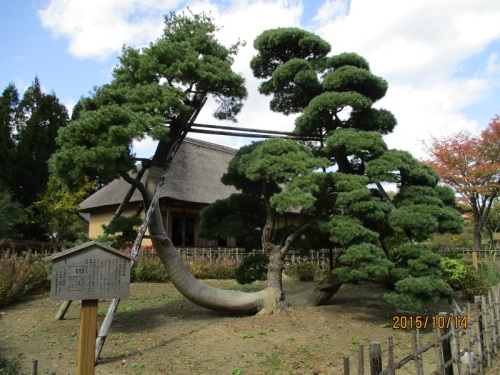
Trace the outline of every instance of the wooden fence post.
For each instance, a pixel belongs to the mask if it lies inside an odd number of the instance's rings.
[[[441,341],[443,360],[443,366],[446,366],[446,363],[452,359],[452,352],[450,338]],[[447,327],[447,323],[451,321],[453,325],[453,316],[448,316],[447,312],[439,312],[439,316],[444,318],[444,323],[441,329],[441,336],[445,335],[449,332],[449,328]],[[444,367],[444,375],[454,375],[453,366]]]
[[[38,360],[34,359],[32,359],[31,374],[32,375],[37,375],[38,373]]]
[[[486,367],[490,367],[492,363],[491,355],[492,351],[491,349],[492,339],[491,327],[488,320],[490,314],[490,310],[489,306],[487,302],[486,296],[481,296],[481,304],[483,313],[482,315],[482,319],[484,330],[484,344],[486,353]]]
[[[349,358],[348,356],[344,356],[343,359],[343,364],[344,370],[343,374],[346,375],[350,375],[350,367]]]
[[[424,375],[422,358],[420,354],[418,354],[418,352],[420,348],[420,343],[419,330],[417,329],[416,331],[412,331],[412,340],[413,354],[415,365],[415,374],[418,375]]]
[[[498,333],[496,323],[497,319],[497,315],[495,313],[495,305],[493,300],[492,291],[491,289],[488,293],[489,318],[490,322],[489,323],[491,338],[491,345],[492,347],[490,348],[494,356],[498,351],[498,346],[497,348],[498,338]]]
[[[452,335],[452,355],[457,369],[457,373],[458,375],[462,375],[460,357],[460,332],[462,331],[461,327],[459,330],[458,327],[454,324],[453,323],[453,318],[452,321],[451,327]]]
[[[382,366],[381,347],[380,342],[375,341],[371,341],[369,345],[370,365],[370,375],[379,375],[382,370]]]
[[[479,266],[478,265],[478,255],[477,251],[473,251],[472,253],[472,257],[473,265],[476,270],[478,270]]]
[[[435,358],[436,360],[436,373],[440,375],[443,375],[443,364],[442,347],[442,343],[440,343],[439,339],[441,335],[440,334],[439,324],[435,324],[433,331],[434,337]]]
[[[358,375],[364,375],[364,345],[362,344],[361,343],[358,347]]]
[[[472,315],[471,314],[471,305],[472,304],[468,303],[467,308],[467,325],[466,334],[467,342],[466,340],[467,348],[467,355],[466,359],[468,367],[467,375],[471,374],[474,367],[474,359],[472,353],[472,326],[474,323],[474,319],[471,319]]]
[[[477,323],[476,326],[476,333],[477,343],[478,359],[479,373],[482,374],[484,373],[484,361],[485,357],[484,336],[484,328],[482,318],[481,297],[479,296],[475,296],[474,301],[475,301],[474,306]]]
[[[492,301],[493,305],[494,323],[494,328],[496,332],[496,336],[495,347],[494,345],[495,352],[498,352],[498,345],[500,345],[500,321],[499,300],[499,291],[498,286],[494,286],[492,289]]]
[[[395,375],[395,366],[394,349],[393,338],[389,336],[388,341],[388,364],[387,373],[390,375]]]
[[[492,290],[493,290],[493,295],[494,311],[496,319],[496,328],[498,333],[500,334],[500,304],[499,297],[500,299],[499,292],[499,286],[495,286]]]

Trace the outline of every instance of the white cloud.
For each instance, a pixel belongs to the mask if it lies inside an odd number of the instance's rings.
[[[393,134],[387,137],[389,146],[406,149],[421,157],[425,154],[420,141],[445,133],[466,128],[471,130],[480,125],[473,119],[468,119],[464,113],[467,107],[475,104],[490,94],[494,81],[491,76],[496,73],[498,82],[498,64],[495,53],[491,55],[488,64],[473,75],[456,75],[460,64],[486,49],[489,44],[500,38],[500,24],[496,20],[500,19],[500,2],[493,0],[468,1],[464,0],[421,0],[416,3],[396,0],[352,0],[348,17],[336,21],[334,15],[328,20],[323,18],[315,31],[331,43],[333,52],[353,51],[359,53],[369,61],[372,71],[390,82],[387,96],[378,105],[393,111],[399,122]]]
[[[71,117],[74,107],[76,103],[73,99],[69,99],[69,100],[63,103],[63,104],[66,108],[70,117]]]
[[[421,140],[465,128],[471,130],[484,125],[465,115],[467,108],[483,100],[500,86],[498,52],[492,51],[474,72],[460,71],[462,64],[484,52],[492,42],[500,40],[500,0],[426,0],[412,1],[390,0],[326,0],[322,1],[290,0],[236,0],[226,1],[204,0],[51,0],[47,7],[39,12],[43,25],[59,37],[68,38],[70,52],[76,56],[102,59],[119,50],[124,43],[134,46],[143,45],[159,36],[163,25],[162,15],[185,4],[194,12],[210,11],[217,25],[223,26],[217,37],[226,46],[240,39],[247,42],[235,60],[234,69],[246,75],[249,97],[238,120],[241,127],[292,130],[295,118],[269,112],[269,98],[258,94],[259,81],[252,77],[248,62],[256,52],[252,47],[253,39],[264,30],[282,26],[302,26],[301,21],[331,43],[333,53],[352,51],[359,53],[369,61],[372,71],[389,82],[389,90],[385,98],[377,105],[393,112],[399,120],[395,132],[386,138],[390,147],[405,149],[422,158]],[[201,135],[192,136],[232,146],[242,146],[248,139]],[[209,101],[197,122],[216,123],[211,114],[216,104]],[[144,152],[153,146],[146,141]],[[303,14],[308,14],[310,19],[304,20]]]
[[[500,85],[500,63],[498,53],[491,53],[488,58],[488,60],[485,72],[488,77],[493,81],[496,86]]]
[[[162,16],[177,7],[181,0],[51,0],[49,4],[38,12],[40,18],[44,27],[52,31],[55,37],[63,37],[69,39],[69,52],[77,58],[95,58],[104,60],[113,53],[119,51],[124,44],[135,46],[142,46],[155,39],[161,34],[163,23]]]
[[[313,20],[322,24],[330,22],[333,20],[345,18],[349,12],[349,5],[347,0],[326,0],[319,8],[316,15]]]

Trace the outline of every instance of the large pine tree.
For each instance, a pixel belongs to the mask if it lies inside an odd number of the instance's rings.
[[[456,232],[462,230],[459,214],[449,206],[454,203],[451,191],[437,187],[439,177],[427,166],[416,160],[407,152],[388,149],[382,137],[393,130],[397,121],[388,110],[375,108],[374,104],[384,96],[388,88],[387,82],[371,72],[368,61],[353,52],[329,56],[330,45],[318,36],[297,28],[282,28],[264,31],[253,43],[258,52],[251,62],[254,75],[264,80],[259,87],[260,93],[271,96],[270,109],[285,114],[300,113],[295,122],[295,132],[310,139],[314,137],[319,140],[305,142],[317,157],[328,161],[322,170],[298,170],[295,174],[286,172],[300,165],[290,151],[292,146],[274,145],[269,140],[240,150],[224,179],[245,194],[249,186],[254,188],[268,216],[262,219],[262,244],[269,257],[269,285],[281,301],[284,297],[281,287],[281,274],[286,253],[299,234],[321,239],[323,246],[325,236],[330,242],[328,246],[343,249],[333,271],[319,286],[305,295],[302,302],[317,304],[327,301],[343,282],[364,281],[381,282],[394,288],[387,296],[388,300],[402,306],[418,306],[423,300],[444,297],[451,293],[451,288],[439,278],[439,256],[416,243],[437,232]],[[215,219],[214,215],[225,214],[209,208],[202,215],[202,230],[207,235],[228,232],[224,218]],[[276,213],[299,209],[302,223],[294,228],[277,230]],[[392,201],[383,188],[385,182],[397,183],[399,191]],[[239,229],[234,226],[232,235],[237,235]],[[228,208],[231,215],[238,211]],[[227,203],[239,201],[234,197]]]

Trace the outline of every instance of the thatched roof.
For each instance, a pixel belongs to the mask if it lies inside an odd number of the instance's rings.
[[[190,138],[186,138],[179,149],[174,159],[162,193],[162,198],[169,198],[186,202],[209,204],[219,199],[223,199],[236,192],[233,187],[222,184],[220,180],[222,176],[227,170],[228,164],[238,150]],[[81,211],[87,211],[98,207],[119,205],[131,186],[121,178],[118,178],[89,197],[78,206]],[[143,201],[140,193],[136,191],[129,202]],[[143,182],[147,175],[146,171]]]

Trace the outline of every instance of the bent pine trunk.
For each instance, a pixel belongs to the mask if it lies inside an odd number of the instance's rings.
[[[212,310],[219,311],[230,312],[240,314],[254,314],[259,312],[264,309],[270,312],[274,311],[276,307],[276,298],[272,290],[269,288],[258,292],[248,293],[238,291],[224,290],[219,289],[208,286],[197,280],[187,269],[179,253],[165,232],[160,211],[157,206],[150,222],[149,230],[152,241],[156,251],[169,276],[171,282],[181,294],[189,300],[198,305]],[[146,187],[149,195],[152,196],[160,178],[162,170],[157,167],[151,167],[147,178]]]

